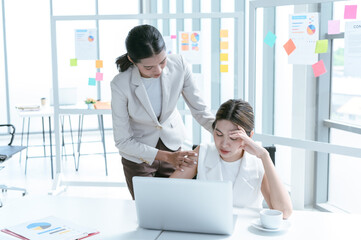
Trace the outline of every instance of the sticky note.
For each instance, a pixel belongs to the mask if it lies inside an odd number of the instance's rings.
[[[103,68],[103,61],[101,60],[96,60],[96,68]]]
[[[74,59],[70,59],[70,66],[77,66],[77,59],[76,58]]]
[[[221,53],[220,56],[220,61],[228,61],[228,53]]]
[[[340,32],[340,20],[329,20],[328,23],[328,34],[339,34]]]
[[[325,40],[318,40],[316,43],[315,53],[326,53],[328,49],[328,41],[327,39]]]
[[[177,36],[175,35],[171,35],[171,39],[176,39]]]
[[[264,40],[265,43],[271,47],[273,47],[275,43],[276,38],[277,38],[275,34],[274,34],[270,31],[269,31],[266,36]]]
[[[357,11],[357,5],[345,5],[344,14],[344,19],[356,19]]]
[[[316,77],[318,77],[323,74],[326,73],[326,70],[323,60],[320,60],[320,61],[312,65],[313,70],[315,78]]]
[[[96,79],[94,78],[89,78],[88,83],[89,86],[96,86]]]
[[[223,38],[227,38],[228,36],[228,30],[222,29],[220,31],[220,37]]]
[[[220,72],[225,73],[229,72],[228,71],[228,65],[220,65]]]
[[[98,81],[102,81],[103,79],[103,73],[98,72],[97,71],[95,80]]]
[[[293,39],[289,39],[283,46],[287,54],[290,55],[296,48],[296,47],[293,41],[291,40]]]
[[[220,49],[228,49],[228,41],[221,41],[220,44]]]

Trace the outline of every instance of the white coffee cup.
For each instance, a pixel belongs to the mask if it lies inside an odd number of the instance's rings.
[[[276,229],[280,227],[283,220],[283,212],[279,211],[280,210],[269,209],[265,209],[260,211],[260,219],[261,223],[264,228],[272,229]]]

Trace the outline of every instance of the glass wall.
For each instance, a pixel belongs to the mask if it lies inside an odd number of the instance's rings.
[[[357,127],[361,127],[361,76],[357,77],[353,77],[345,76],[344,69],[344,57],[345,41],[343,38],[333,39],[332,60],[331,97],[330,119],[346,126],[348,125]],[[360,168],[361,170],[361,158],[342,156],[343,155],[330,154],[329,159],[329,171],[328,202],[336,207],[349,212],[357,213],[361,213],[361,208],[359,203],[361,202],[361,185],[356,183],[361,182]],[[340,20],[340,31],[344,32],[346,22],[355,21],[360,21],[360,11],[361,5],[360,1],[346,1],[344,2],[335,2],[333,5],[333,20]],[[354,133],[332,128],[330,130],[330,143],[361,148],[361,134]],[[356,20],[344,20],[344,14],[345,5],[357,5],[358,9],[358,14]]]
[[[239,20],[235,17],[218,19],[204,18],[200,19],[182,18],[172,19],[164,18],[160,15],[157,21],[149,20],[129,19],[125,17],[120,20],[70,20],[56,21],[56,39],[59,94],[62,94],[63,89],[76,89],[76,94],[72,95],[73,102],[81,103],[88,97],[110,102],[110,82],[118,72],[115,63],[116,58],[125,53],[125,38],[129,30],[138,24],[145,23],[155,24],[165,37],[178,36],[173,41],[173,53],[179,53],[179,31],[190,32],[196,30],[201,30],[202,54],[200,64],[190,64],[190,68],[194,70],[194,76],[206,102],[215,111],[222,102],[235,97],[237,83],[243,80],[241,74],[235,80],[235,42],[238,41],[234,22]],[[208,1],[203,0],[169,1],[160,0],[156,1],[94,0],[71,1],[67,0],[40,1],[36,7],[38,14],[34,15],[29,9],[35,8],[33,2],[24,0],[16,1],[5,0],[6,14],[6,24],[9,78],[9,91],[11,98],[9,103],[11,122],[21,129],[21,123],[15,107],[21,105],[40,105],[40,99],[44,97],[48,99],[48,104],[52,104],[52,69],[50,16],[52,8],[53,16],[72,16],[95,15],[98,10],[98,15],[127,15],[145,13],[193,13],[195,6],[202,13],[209,13],[215,10],[220,12],[231,13],[235,11],[235,0],[228,0],[226,4],[218,0]],[[94,29],[98,27],[99,33],[99,59],[103,61],[103,81],[97,82],[96,86],[88,86],[89,78],[96,74],[95,61],[87,60],[78,60],[77,66],[70,66],[70,59],[75,58],[74,30],[79,29]],[[211,141],[209,133],[200,127],[192,118],[186,106],[181,109],[187,127],[189,144],[198,143],[202,140]],[[228,44],[227,49],[223,49],[221,53],[226,53],[228,58],[226,64],[220,60],[221,49],[219,43],[221,30],[225,30],[229,33],[225,40]],[[41,132],[41,121],[32,121],[31,132]],[[97,127],[97,121],[94,117],[94,121],[85,121],[84,129],[92,129]],[[111,116],[105,116],[105,128],[111,128]],[[1,108],[1,118],[6,118],[6,103]],[[225,64],[229,67],[224,72],[220,72],[220,64]],[[199,22],[198,28],[194,30],[194,22]],[[2,102],[6,101],[5,94],[1,94]],[[77,117],[71,118],[77,123]],[[1,80],[0,84],[4,85],[5,81]],[[18,9],[19,4],[25,7]],[[5,91],[5,87],[1,87],[1,91]],[[78,124],[72,124],[74,129]],[[5,68],[1,68],[2,74]],[[216,97],[211,93],[217,93]]]

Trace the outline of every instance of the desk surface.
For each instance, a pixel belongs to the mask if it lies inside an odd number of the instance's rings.
[[[100,234],[85,239],[94,240],[126,240],[133,239],[138,240],[156,239],[162,231],[150,230],[139,228],[138,226],[134,202],[130,200],[110,199],[82,198],[51,196],[34,197],[26,196],[25,197],[6,202],[0,210],[0,226],[4,228],[24,222],[42,218],[49,216],[54,216],[71,221],[80,225],[87,226],[99,230]],[[3,239],[2,236],[7,234],[2,233],[0,239]],[[16,238],[8,238],[16,240]]]
[[[84,104],[80,105],[59,106],[59,114],[62,115],[81,115],[79,114],[86,115],[105,115],[110,114],[112,113],[111,109],[87,109],[87,106]],[[51,118],[54,114],[54,107],[50,106],[52,107],[42,107],[38,110],[30,111],[24,111],[18,110],[17,113],[18,113],[20,117],[45,117],[50,116]]]
[[[92,227],[100,231],[100,234],[87,238],[89,240],[93,239],[110,240],[133,239],[182,240],[210,240],[271,239],[319,239],[317,240],[326,239],[348,239],[361,239],[361,231],[360,227],[361,219],[361,215],[333,213],[328,213],[312,211],[294,211],[289,221],[291,221],[291,226],[287,231],[281,232],[264,232],[256,229],[251,226],[251,222],[259,217],[259,210],[255,209],[234,209],[237,216],[234,232],[231,236],[225,235],[216,235],[189,233],[150,230],[139,228],[138,226],[134,201],[114,199],[78,198],[67,197],[45,196],[32,198],[26,195],[26,197],[7,202],[0,210],[0,227],[7,227],[31,220],[42,218],[50,215],[70,220],[81,225]],[[8,237],[5,239],[17,239]]]

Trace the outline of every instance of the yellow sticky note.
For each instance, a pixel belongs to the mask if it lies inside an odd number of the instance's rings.
[[[228,61],[228,53],[221,53],[220,56],[220,61]]]
[[[222,29],[220,31],[220,36],[221,38],[225,38],[228,37],[228,30]]]
[[[220,44],[220,49],[228,49],[228,42],[224,41],[221,41]]]
[[[220,70],[223,74],[224,73],[228,72],[228,65],[220,65]]]
[[[96,68],[103,68],[103,61],[101,60],[96,60]]]
[[[328,49],[328,41],[327,39],[325,40],[318,40],[316,43],[315,53],[326,53]]]
[[[70,66],[77,66],[77,59],[76,58],[74,59],[70,59]]]

